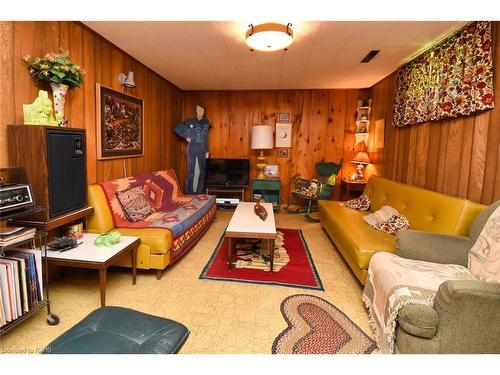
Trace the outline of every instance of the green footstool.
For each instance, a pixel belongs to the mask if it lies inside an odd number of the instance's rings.
[[[174,354],[179,351],[187,339],[190,332],[184,325],[172,320],[147,314],[126,308],[109,306],[100,308],[94,311],[73,327],[47,345],[42,354]]]

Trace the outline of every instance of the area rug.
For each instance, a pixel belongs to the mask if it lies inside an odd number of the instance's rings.
[[[341,311],[324,299],[312,295],[298,294],[290,296],[283,300],[280,307],[283,317],[289,326],[273,341],[272,354],[368,354],[376,350],[376,343],[358,326]]]
[[[206,279],[271,285],[318,290],[324,291],[323,285],[312,260],[308,247],[301,230],[293,229],[281,229],[276,230],[281,233],[276,241],[275,252],[275,263],[274,272],[269,272],[269,254],[260,252],[260,241],[248,241],[242,240],[236,245],[238,258],[233,269],[229,272],[227,261],[227,252],[228,240],[222,236],[213,254],[200,275],[199,279]]]

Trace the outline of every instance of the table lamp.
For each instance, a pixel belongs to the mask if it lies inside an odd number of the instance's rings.
[[[264,150],[268,150],[273,149],[274,143],[273,131],[273,127],[268,125],[258,125],[252,127],[251,142],[251,148],[254,149],[260,150],[260,153],[257,159],[258,161],[256,165],[258,169],[257,179],[265,179],[264,170],[266,164],[266,159],[264,155]]]
[[[363,151],[359,151],[354,157],[351,161],[353,163],[358,164],[357,169],[357,171],[355,175],[355,180],[363,180],[363,172],[364,166],[370,164],[370,160],[367,152]]]

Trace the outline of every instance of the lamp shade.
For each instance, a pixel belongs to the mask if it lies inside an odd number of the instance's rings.
[[[251,149],[273,149],[274,143],[273,131],[273,127],[268,125],[258,125],[252,127],[251,144]]]
[[[369,164],[371,163],[367,152],[363,151],[361,151],[357,153],[351,161],[352,163],[363,164]]]
[[[128,87],[132,88],[136,87],[136,85],[134,81],[134,73],[131,71],[130,70],[126,76],[123,72],[119,76],[119,80],[122,85]]]

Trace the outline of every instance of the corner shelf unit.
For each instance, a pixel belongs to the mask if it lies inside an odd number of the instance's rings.
[[[45,307],[47,308],[47,323],[50,325],[57,325],[59,322],[59,317],[51,312],[50,306],[49,289],[49,283],[47,249],[46,243],[48,232],[37,230],[34,236],[8,245],[2,246],[0,244],[0,256],[4,256],[4,251],[9,250],[14,250],[17,248],[22,248],[23,245],[32,245],[32,248],[40,250],[42,259],[42,269],[37,271],[42,272],[42,278],[43,288],[45,292],[45,296],[41,296],[42,300],[38,302],[35,306],[31,306],[29,311],[21,314],[18,318],[14,319],[0,327],[0,337],[25,320],[29,318]],[[42,217],[46,217],[47,207],[42,206],[38,206],[17,214],[15,217],[11,217],[10,220],[28,215],[41,215]]]
[[[355,137],[355,142],[354,146],[364,142],[368,148],[369,128],[370,122],[371,98],[366,100],[358,100],[358,104],[356,113],[356,117],[355,124],[356,122]]]

